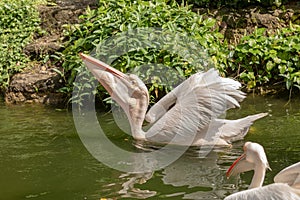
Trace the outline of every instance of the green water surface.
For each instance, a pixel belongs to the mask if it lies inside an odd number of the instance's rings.
[[[231,164],[242,152],[242,147],[245,141],[258,142],[264,146],[272,171],[268,171],[264,184],[272,183],[276,173],[285,167],[294,163],[300,161],[300,99],[294,99],[288,106],[285,99],[266,97],[253,97],[249,95],[240,108],[229,112],[226,117],[233,119],[260,112],[269,112],[269,116],[256,122],[252,127],[245,140],[234,143],[232,148],[223,148],[214,150],[205,158],[198,158],[196,153],[187,152],[176,161],[163,169],[153,172],[134,174],[119,171],[111,168],[101,163],[88,152],[78,136],[71,111],[61,110],[39,105],[13,105],[9,106],[0,100],[0,199],[7,200],[31,199],[56,200],[81,200],[89,199],[98,200],[102,198],[111,199],[138,199],[142,198],[155,199],[222,199],[226,196],[236,191],[246,189],[251,181],[252,172],[245,173],[240,176],[228,180],[225,176],[226,171]],[[110,114],[98,113],[99,120],[106,128],[108,137],[115,143],[135,151],[134,141],[117,128]]]

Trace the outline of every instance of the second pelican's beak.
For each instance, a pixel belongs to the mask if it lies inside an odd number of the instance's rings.
[[[231,175],[235,175],[242,172],[247,171],[249,170],[246,170],[245,165],[250,164],[251,163],[247,162],[245,158],[246,158],[246,154],[244,152],[239,158],[235,160],[231,166],[229,168],[226,173],[226,176],[228,179]]]

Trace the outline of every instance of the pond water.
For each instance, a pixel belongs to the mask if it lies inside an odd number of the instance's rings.
[[[213,151],[205,158],[200,158],[192,150],[188,151],[172,164],[160,170],[153,172],[134,174],[119,171],[106,166],[93,157],[86,149],[79,137],[75,128],[71,111],[61,110],[38,105],[21,105],[7,106],[0,100],[0,199],[10,200],[27,199],[70,199],[74,200],[87,199],[132,199],[136,198],[163,199],[222,199],[226,196],[236,191],[246,189],[252,177],[252,173],[248,172],[228,180],[225,176],[226,171],[231,164],[242,152],[242,147],[245,141],[258,142],[264,146],[272,171],[268,171],[264,184],[272,183],[276,173],[282,169],[300,160],[300,99],[293,99],[290,104],[286,105],[287,100],[269,97],[254,97],[250,95],[242,104],[241,108],[228,112],[227,117],[232,119],[259,112],[270,112],[269,116],[256,122],[252,127],[245,140],[234,143],[232,148],[218,148]],[[142,151],[135,148],[132,139],[117,128],[110,114],[99,113],[99,121],[107,127],[109,138],[115,143],[132,151]]]

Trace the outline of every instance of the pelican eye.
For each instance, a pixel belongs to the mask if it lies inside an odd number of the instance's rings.
[[[133,79],[131,79],[130,82],[132,85],[137,85],[137,81]]]

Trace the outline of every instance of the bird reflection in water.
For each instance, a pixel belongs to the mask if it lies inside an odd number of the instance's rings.
[[[122,188],[117,192],[120,197],[125,198],[133,198],[144,199],[155,196],[174,197],[179,196],[185,199],[223,199],[233,187],[231,183],[228,183],[225,174],[229,164],[235,159],[237,155],[241,153],[240,148],[239,150],[241,144],[237,143],[233,148],[223,147],[215,148],[204,158],[199,158],[199,151],[204,151],[198,147],[192,147],[177,160],[161,170],[142,173],[124,173],[119,176],[119,180]],[[143,143],[134,143],[145,151],[151,151],[159,149],[159,144]]]

